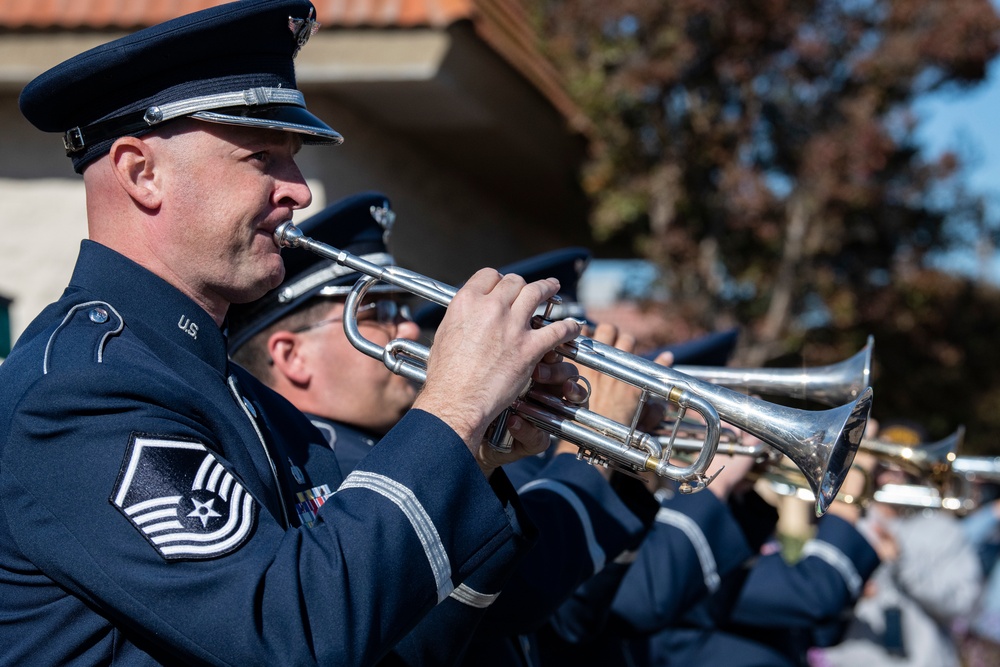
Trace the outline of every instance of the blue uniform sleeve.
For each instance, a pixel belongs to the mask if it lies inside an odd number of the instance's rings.
[[[438,605],[380,661],[380,667],[403,665],[410,667],[460,664],[479,625],[498,594],[511,574],[513,562],[504,552],[498,552],[497,556],[488,560],[479,567],[444,600]],[[523,528],[524,540],[533,541],[537,536],[537,532],[519,504],[515,491],[503,471],[497,470],[490,481],[500,499],[504,501],[513,521]]]
[[[538,541],[520,564],[491,609],[480,631],[481,636],[521,634],[535,630],[566,600],[581,583],[603,570],[625,551],[636,546],[645,534],[646,526],[603,476],[592,466],[578,461],[575,456],[564,454],[556,457],[531,481],[520,487],[518,491],[526,513],[538,529]]]
[[[726,506],[713,494],[707,491],[690,495],[677,494],[663,500],[654,525],[640,547],[635,561],[629,569],[614,600],[612,610],[615,617],[624,627],[624,633],[647,635],[669,626],[696,601],[718,590],[726,576],[737,570],[752,555],[741,530]]]
[[[851,524],[833,515],[827,515],[820,520],[816,536],[804,546],[801,559],[790,565],[779,552],[761,557],[748,575],[733,611],[733,622],[760,627],[809,627],[834,620],[859,597],[865,582],[879,564],[878,556],[867,541]]]
[[[573,592],[548,619],[547,630],[556,639],[573,644],[586,642],[603,634],[610,617],[612,602],[622,581],[636,556],[641,540],[621,553],[601,571],[586,581]],[[611,479],[612,485],[620,497],[632,510],[647,528],[652,527],[660,505],[641,480],[615,473]]]
[[[582,584],[573,593],[551,616],[548,623],[549,630],[562,641],[572,644],[583,643],[602,634],[607,626],[611,610],[611,604],[634,557],[634,552],[626,552],[625,556],[608,565],[605,569]]]
[[[537,531],[537,543],[518,564],[506,586],[487,575],[489,567],[481,568],[439,605],[395,649],[385,664],[426,665],[448,664],[501,665],[534,653],[534,640],[530,636],[572,594],[581,581],[620,580],[623,564],[613,562],[640,541],[651,514],[649,504],[656,505],[651,496],[613,488],[596,470],[568,455],[556,457],[544,467],[527,473],[515,464],[507,467],[524,483],[520,496],[526,514]],[[639,520],[635,514],[646,516],[646,522]]]
[[[23,642],[36,648],[35,661],[63,665],[69,658],[56,652],[60,646],[87,646],[104,651],[109,641],[127,640],[163,660],[187,663],[297,665],[320,664],[370,665],[485,562],[512,559],[519,549],[517,528],[458,436],[434,416],[412,410],[372,454],[318,510],[312,528],[290,527],[282,514],[293,501],[270,498],[285,465],[249,450],[264,445],[265,437],[254,439],[223,382],[217,379],[199,394],[157,364],[128,368],[108,363],[87,366],[85,383],[76,373],[47,373],[25,391],[12,418],[0,468],[0,490],[4,499],[0,524],[7,583],[15,577],[26,599],[4,600],[6,614],[39,614],[48,620],[23,630]],[[136,518],[151,507],[120,502],[128,489],[171,482],[162,475],[143,475],[155,466],[134,453],[142,442],[152,457],[198,456],[206,462],[206,475],[197,483],[226,485],[232,499],[239,488],[239,512],[232,512],[233,534],[208,548],[197,541],[218,538],[208,531],[188,534],[191,544],[177,545],[157,532],[172,530],[152,512]],[[192,520],[206,525],[220,507],[205,502]],[[64,626],[81,635],[61,643],[57,629]],[[109,633],[109,622],[121,631]]]

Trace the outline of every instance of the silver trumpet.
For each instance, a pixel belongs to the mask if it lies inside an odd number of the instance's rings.
[[[906,445],[873,439],[863,439],[859,449],[918,478],[917,483],[875,485],[873,478],[868,480],[867,488],[857,497],[838,497],[848,503],[866,503],[872,500],[898,506],[958,510],[967,510],[974,505],[967,488],[963,487],[956,464],[965,469],[987,467],[986,461],[973,461],[976,457],[960,457],[955,454],[964,439],[965,426],[960,426],[952,434],[936,442],[913,445]],[[809,499],[813,498],[794,470],[780,468],[763,475],[777,494]]]
[[[959,426],[952,434],[936,442],[914,445],[906,445],[872,439],[862,439],[860,450],[868,452],[881,459],[895,465],[911,474],[936,484],[944,484],[952,474],[954,464],[957,459],[957,451],[963,442],[965,430],[964,426]]]
[[[962,513],[966,513],[976,508],[977,502],[973,497],[963,490],[961,484],[956,482],[956,484],[943,489],[932,486],[917,484],[886,484],[875,490],[872,495],[872,500],[883,503],[903,507],[910,507],[932,509],[941,509]]]
[[[675,370],[703,381],[750,393],[810,400],[825,405],[834,406],[857,399],[870,384],[872,355],[874,342],[873,336],[869,336],[866,344],[858,353],[840,363],[808,368],[763,368],[747,369],[705,366],[674,366]]]
[[[957,456],[952,462],[951,466],[954,473],[971,482],[1000,483],[1000,456]]]
[[[816,513],[824,513],[844,480],[862,438],[872,404],[872,389],[866,388],[855,401],[830,410],[806,411],[775,405],[690,376],[582,336],[555,349],[568,359],[641,389],[639,405],[628,426],[529,387],[508,409],[548,432],[576,444],[588,462],[619,467],[635,472],[649,471],[681,482],[681,492],[701,490],[712,480],[706,471],[717,449],[723,420],[753,435],[797,461],[816,491]],[[430,349],[414,341],[394,339],[383,347],[363,337],[357,327],[356,312],[368,289],[382,281],[446,307],[458,289],[397,266],[383,267],[305,236],[289,221],[277,227],[273,236],[278,247],[304,248],[362,274],[345,303],[344,327],[348,338],[359,350],[381,361],[393,372],[423,384]],[[663,448],[656,438],[636,429],[641,409],[651,396],[679,405],[682,412],[691,409],[705,421],[705,441],[694,463],[684,467],[670,464],[671,444]],[[547,325],[546,314],[531,319],[535,328]],[[497,432],[504,432],[502,417]]]
[[[962,494],[948,491],[944,493],[933,486],[914,484],[885,484],[875,490],[857,497],[838,495],[838,499],[849,504],[859,504],[864,506],[873,501],[904,508],[939,509],[960,512],[968,512],[976,507],[976,501]],[[763,475],[771,491],[780,496],[797,498],[809,502],[815,497],[810,490],[802,487],[794,480],[784,477]]]
[[[805,399],[818,403],[834,406],[857,399],[869,385],[874,338],[870,335],[863,349],[843,362],[822,366],[802,368],[737,368],[708,366],[674,365],[674,370],[697,379],[747,393]],[[718,452],[733,455],[747,455],[762,459],[767,447],[759,443],[751,445],[737,444],[735,434],[729,443],[724,434]],[[675,449],[691,452],[696,450],[700,441],[696,439],[700,426],[696,424],[686,424],[680,431],[680,437],[675,443]],[[659,430],[663,432],[672,430],[672,421],[662,422]],[[661,441],[670,436],[660,435]]]
[[[953,490],[951,494],[961,503],[961,509],[968,511],[978,506],[981,500],[981,491],[978,484],[1000,484],[1000,456],[986,456],[960,455],[955,458],[951,465],[953,476]]]

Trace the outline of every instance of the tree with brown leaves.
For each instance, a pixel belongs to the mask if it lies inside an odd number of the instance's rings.
[[[817,364],[838,361],[859,349],[868,333],[876,333],[876,360],[897,373],[902,366],[890,346],[903,339],[886,326],[903,316],[924,317],[906,300],[927,287],[912,276],[938,275],[937,293],[957,278],[925,272],[926,257],[990,232],[981,201],[961,189],[960,162],[954,153],[928,160],[916,142],[913,105],[922,95],[949,87],[972,86],[983,79],[988,62],[1000,49],[1000,18],[987,0],[622,0],[542,0],[535,5],[543,43],[564,72],[574,97],[594,121],[599,137],[583,178],[594,205],[591,221],[600,254],[641,255],[661,265],[670,301],[666,308],[706,331],[739,323],[745,328],[738,362],[757,366],[794,352]],[[927,350],[965,345],[961,337],[928,328],[907,344]],[[876,412],[890,392],[922,390],[903,375],[876,385]],[[875,314],[873,303],[896,309]],[[941,363],[931,355],[920,363]]]

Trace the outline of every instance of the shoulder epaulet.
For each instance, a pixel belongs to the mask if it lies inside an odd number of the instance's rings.
[[[72,306],[47,341],[43,363],[43,374],[63,365],[84,362],[101,363],[107,341],[121,332],[124,325],[122,317],[111,305],[103,301],[90,301]]]

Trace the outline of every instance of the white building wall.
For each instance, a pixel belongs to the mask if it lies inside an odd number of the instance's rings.
[[[0,294],[13,300],[10,309],[13,340],[42,308],[60,295],[70,278],[81,240],[86,236],[85,198],[82,180],[46,179],[25,180],[0,178],[0,234],[4,240],[0,244]]]

